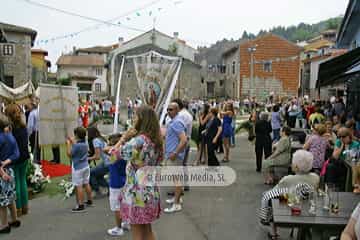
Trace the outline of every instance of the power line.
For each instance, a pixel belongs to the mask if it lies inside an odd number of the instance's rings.
[[[99,19],[92,17],[87,16],[61,9],[57,8],[47,5],[29,0],[17,0],[20,1],[25,2],[32,5],[44,8],[55,11],[72,16],[73,16],[96,22],[107,25],[110,25],[128,29],[140,32],[143,32],[144,30],[128,26],[121,24],[116,24],[111,22],[111,19],[110,21],[106,21],[101,19]],[[161,0],[157,0],[156,2],[160,1]],[[77,32],[81,32],[83,31],[79,31]]]

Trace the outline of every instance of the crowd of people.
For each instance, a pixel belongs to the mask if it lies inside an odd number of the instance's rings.
[[[80,126],[73,130],[75,134],[67,139],[67,154],[71,160],[72,168],[72,182],[76,187],[76,205],[71,211],[82,212],[93,205],[93,196],[109,196],[110,208],[114,213],[116,226],[106,231],[113,236],[120,236],[130,229],[134,240],[155,239],[151,224],[160,217],[160,190],[158,186],[144,186],[139,183],[137,169],[148,166],[196,166],[200,165],[215,166],[232,161],[230,151],[235,145],[236,117],[240,107],[240,102],[229,100],[220,103],[195,100],[189,102],[174,98],[167,107],[165,120],[159,125],[159,119],[152,106],[137,102],[135,107],[129,97],[127,101],[128,118],[132,120],[133,126],[124,133],[112,135],[108,138],[103,136],[96,126],[89,126],[88,118],[90,113],[106,116],[112,112],[110,103],[95,101],[95,106],[90,107],[85,100],[79,108]],[[266,104],[260,105],[255,100],[243,102],[245,111],[250,113],[249,121],[253,124],[251,132],[255,141],[256,171],[264,173],[264,183],[275,186],[270,190],[294,187],[300,183],[306,183],[317,189],[322,183],[334,183],[341,191],[345,189],[346,168],[343,161],[359,154],[360,117],[347,110],[341,98],[332,99],[328,102],[310,101],[306,98],[300,99],[294,97],[290,100],[275,102],[271,100]],[[15,104],[7,105],[3,114],[0,115],[0,176],[0,212],[1,224],[0,233],[9,233],[12,227],[20,227],[17,214],[28,214],[28,202],[26,180],[26,168],[29,157],[28,144],[34,156],[34,161],[39,163],[40,151],[38,144],[38,114],[36,102],[31,102],[25,109]],[[165,201],[169,205],[163,212],[171,214],[182,210],[184,191],[189,190],[189,186],[184,186],[179,182],[174,182],[174,191],[168,194],[173,196]],[[310,133],[305,139],[302,149],[293,154],[292,144],[296,127]],[[360,168],[356,163],[353,167],[353,193],[360,193]],[[197,154],[190,160],[190,139],[196,140]],[[278,169],[290,167],[294,175],[278,175]],[[273,228],[269,235],[273,240],[278,237],[277,229]],[[224,152],[222,162],[217,159],[217,152]],[[193,123],[198,125],[197,131],[193,133]],[[11,214],[11,222],[7,218],[7,208]]]
[[[264,183],[276,186],[264,193],[263,198],[270,194],[275,198],[281,189],[295,188],[301,184],[308,184],[313,189],[324,188],[325,185],[333,185],[337,191],[346,191],[346,183],[347,169],[345,161],[352,161],[352,185],[354,194],[360,193],[360,165],[355,161],[359,160],[360,148],[359,138],[360,134],[360,116],[346,109],[344,102],[341,98],[333,98],[328,101],[311,101],[304,99],[293,98],[287,101],[274,103],[266,105],[264,111],[253,111],[249,119],[252,123],[255,137],[256,171],[264,174]],[[341,239],[357,239],[355,238],[345,238],[346,232],[350,228],[351,236],[360,235],[359,231],[355,229],[353,224],[360,221],[356,210],[353,215]],[[292,146],[293,142],[302,138],[298,133],[304,134],[302,149],[295,152]],[[270,239],[276,239],[279,237],[276,227],[269,234]],[[288,167],[291,167],[292,173],[288,175]],[[285,173],[281,174],[281,168],[286,169]],[[268,201],[262,204],[267,207]],[[266,157],[263,159],[263,152]]]

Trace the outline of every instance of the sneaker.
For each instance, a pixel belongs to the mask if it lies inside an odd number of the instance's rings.
[[[131,227],[129,223],[125,222],[122,222],[121,225],[121,227],[123,230],[130,231]]]
[[[124,235],[124,233],[123,229],[118,227],[113,227],[115,228],[109,229],[108,228],[107,233],[111,236],[120,236]]]
[[[168,200],[167,198],[166,203],[171,204],[175,203],[175,197],[169,199]],[[183,199],[181,197],[180,200],[180,204],[183,203]]]
[[[73,213],[78,213],[86,211],[85,210],[85,209],[84,205],[79,205],[74,208],[72,210]]]
[[[182,210],[182,208],[181,204],[174,204],[169,208],[165,208],[164,211],[166,213],[174,213]]]
[[[85,203],[86,207],[93,207],[94,205],[92,200],[87,200]]]

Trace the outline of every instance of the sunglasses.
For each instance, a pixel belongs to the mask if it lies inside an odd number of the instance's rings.
[[[167,111],[173,111],[175,109],[171,108],[168,108]]]
[[[346,138],[348,136],[346,135],[341,135],[343,136],[339,136],[339,138]]]

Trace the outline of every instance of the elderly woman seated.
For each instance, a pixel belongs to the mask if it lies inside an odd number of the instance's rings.
[[[264,204],[264,197],[267,201],[269,199],[265,198],[269,196],[274,197],[278,197],[277,195],[285,193],[290,189],[299,186],[304,185],[308,186],[312,188],[312,190],[317,190],[319,185],[320,179],[318,175],[310,172],[312,168],[314,159],[313,154],[307,151],[303,150],[298,150],[293,154],[292,165],[292,169],[295,175],[289,175],[282,178],[278,184],[271,190],[267,192],[263,195],[262,204]],[[273,224],[272,230],[273,232],[268,234],[269,239],[278,239],[279,235],[277,233],[277,229]],[[262,206],[261,209],[268,208],[268,206]]]
[[[290,163],[291,159],[291,141],[289,137],[291,133],[291,129],[288,127],[283,127],[280,134],[281,134],[281,139],[274,145],[276,148],[274,152],[264,161],[265,184],[273,184],[274,180],[274,171],[275,167],[288,167]]]

